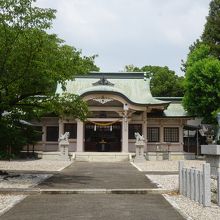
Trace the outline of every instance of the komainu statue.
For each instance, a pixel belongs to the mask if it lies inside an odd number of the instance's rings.
[[[59,145],[61,146],[62,145],[69,145],[69,139],[68,141],[69,136],[69,132],[65,132],[65,133],[61,135],[58,141],[59,141]]]
[[[134,134],[136,139],[136,143],[139,142],[144,141],[145,140],[142,134],[141,136],[140,133],[136,132]]]

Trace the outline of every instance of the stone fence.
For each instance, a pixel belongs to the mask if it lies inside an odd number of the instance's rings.
[[[210,169],[210,165],[209,163],[203,164],[203,166],[202,170],[198,170],[194,168],[185,168],[184,165],[184,161],[179,161],[179,190],[180,194],[181,194],[197,202],[198,202],[204,206],[210,206],[211,204],[211,180]],[[220,172],[218,172],[217,179],[217,202],[220,207]]]

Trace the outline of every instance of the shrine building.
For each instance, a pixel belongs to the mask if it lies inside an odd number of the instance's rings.
[[[177,154],[186,155],[183,151],[183,128],[192,117],[188,116],[181,103],[181,98],[152,97],[150,89],[150,79],[146,77],[146,73],[126,73],[122,72],[112,73],[108,73],[91,72],[90,74],[75,77],[75,79],[66,83],[66,90],[63,91],[61,85],[58,85],[56,93],[62,96],[63,92],[78,95],[87,103],[89,112],[88,117],[85,121],[69,117],[65,117],[61,118],[57,117],[43,117],[41,121],[37,125],[43,133],[42,138],[35,147],[35,150],[45,152],[55,152],[59,150],[58,143],[58,139],[60,135],[66,132],[70,132],[69,141],[69,152],[112,152],[131,153],[135,152],[135,138],[134,133],[138,132],[145,137],[145,153],[161,151],[169,151]]]

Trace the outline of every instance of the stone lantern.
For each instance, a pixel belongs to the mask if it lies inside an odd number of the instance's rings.
[[[209,163],[210,163],[211,169],[211,175],[212,175],[216,176],[219,171],[220,173],[220,142],[219,144],[220,138],[220,111],[217,115],[217,117],[218,127],[214,144],[202,145],[201,146],[201,153],[205,155],[206,155],[206,162]]]

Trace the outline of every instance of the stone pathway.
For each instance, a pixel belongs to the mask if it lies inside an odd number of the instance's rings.
[[[110,163],[90,162],[76,162],[58,174],[56,174],[36,187],[46,189],[44,188],[69,189],[118,189],[122,188],[133,189],[156,188],[156,185],[151,183],[145,176],[144,173],[139,172],[138,170],[129,163],[125,162]]]
[[[67,220],[85,220],[89,219],[100,220],[102,219],[111,220],[115,219],[120,220],[128,220],[132,219],[139,220],[145,219],[154,220],[164,219],[175,220],[180,220],[184,218],[164,199],[162,195],[148,194],[125,194],[121,195],[113,194],[105,194],[96,193],[92,194],[48,194],[32,195],[27,197],[20,203],[3,215],[0,219],[5,220],[47,220],[49,219],[58,220],[62,219]],[[132,189],[155,188],[156,186],[149,181],[145,176],[145,174],[140,172],[129,163],[96,163],[76,162],[58,174],[56,174],[38,186],[43,189],[96,189]]]

